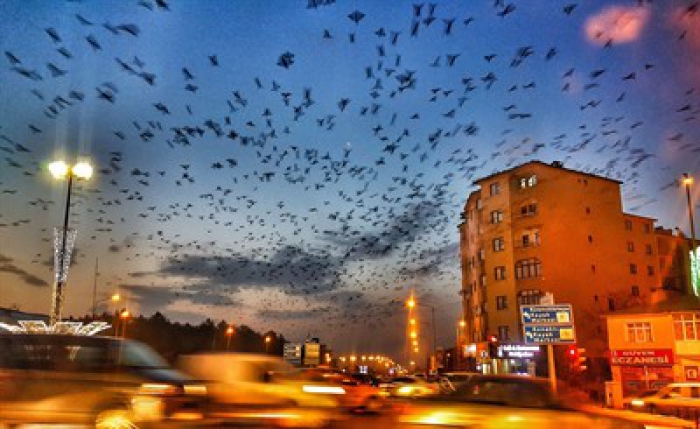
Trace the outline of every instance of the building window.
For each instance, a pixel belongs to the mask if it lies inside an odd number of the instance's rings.
[[[591,265],[591,270],[594,274],[596,271],[596,267],[595,265]]]
[[[522,217],[523,216],[533,216],[537,214],[537,205],[536,203],[533,203],[522,206],[520,212]]]
[[[499,326],[498,329],[498,340],[500,341],[504,341],[509,340],[509,327],[507,326]]]
[[[629,268],[630,272],[630,274],[636,275],[637,273],[637,268],[636,264],[630,264]]]
[[[491,212],[491,222],[492,224],[496,224],[502,222],[503,218],[503,212],[499,210],[496,210]]]
[[[632,222],[629,220],[625,220],[625,229],[629,231],[632,231]]]
[[[608,300],[608,310],[611,312],[615,311],[615,299],[611,297],[609,297]]]
[[[630,241],[628,241],[627,244],[627,251],[630,252],[634,252],[634,243]]]
[[[586,207],[586,214],[589,215],[590,215],[591,212],[590,207]]]
[[[682,313],[673,315],[674,322],[675,340],[695,341],[700,340],[700,315],[697,313]]]
[[[655,271],[654,266],[647,266],[647,270],[648,276],[653,276],[655,275]]]
[[[480,286],[485,287],[487,283],[487,276],[484,274],[483,273],[480,277]]]
[[[631,295],[635,297],[639,297],[640,295],[640,290],[639,286],[632,286],[631,291]]]
[[[536,175],[532,175],[528,177],[519,178],[519,187],[522,189],[533,187],[537,185],[537,177]]]
[[[499,237],[492,240],[493,247],[493,251],[496,252],[503,251],[505,247],[503,237]]]
[[[490,195],[493,196],[498,195],[500,192],[500,184],[497,182],[493,182],[495,183],[490,184]]]
[[[478,254],[478,260],[480,261],[484,261],[485,259],[485,251],[482,247],[482,249],[479,249]]]
[[[645,252],[647,255],[651,255],[653,254],[653,250],[652,245],[648,244],[645,247]]]
[[[525,247],[529,247],[530,245],[530,238],[529,234],[523,234],[522,239],[522,246]]]
[[[497,310],[504,310],[508,308],[507,301],[507,296],[497,296],[496,299],[496,306]]]
[[[643,229],[645,234],[649,234],[651,232],[651,228],[650,224],[646,223],[643,225]]]
[[[626,324],[627,341],[634,343],[648,343],[653,341],[651,323],[649,322],[632,322]]]
[[[522,290],[518,295],[518,300],[520,305],[536,305],[540,304],[540,299],[543,294],[540,290],[530,289]]]
[[[537,258],[528,259],[517,261],[515,265],[515,273],[516,279],[520,279],[536,277],[540,277],[542,269],[541,268],[541,262]]]
[[[588,242],[591,243],[593,242],[593,237],[594,236],[590,235],[588,237]]]
[[[479,197],[476,201],[476,209],[479,210],[483,208],[483,204],[481,199]]]
[[[494,276],[495,280],[504,280],[506,277],[506,268],[503,266],[498,266],[494,268]]]

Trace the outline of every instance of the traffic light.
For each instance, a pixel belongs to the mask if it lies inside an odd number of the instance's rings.
[[[585,356],[586,348],[579,348],[575,345],[569,345],[567,349],[566,353],[569,360],[570,367],[574,370],[579,371],[583,371],[587,369],[587,357]]]
[[[488,352],[489,358],[493,359],[499,357],[498,352],[498,338],[494,335],[490,335],[487,337],[488,345]]]
[[[586,350],[585,348],[578,348],[578,360],[577,365],[578,363],[578,369],[581,371],[585,371],[587,368],[587,357],[585,356]]]

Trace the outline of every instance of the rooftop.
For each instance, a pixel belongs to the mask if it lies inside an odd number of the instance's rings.
[[[486,176],[476,180],[472,183],[476,184],[492,178],[499,175],[510,173],[521,168],[532,165],[534,164],[577,174],[613,182],[618,184],[622,184],[622,182],[618,180],[610,178],[576,170],[565,168],[562,162],[558,161],[555,161],[550,164],[537,160],[533,160],[526,163]]]

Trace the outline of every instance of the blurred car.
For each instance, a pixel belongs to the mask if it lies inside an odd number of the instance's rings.
[[[302,426],[307,427],[324,426],[337,418],[336,411],[339,405],[339,397],[345,397],[345,389],[328,383],[308,380],[300,376],[299,372],[279,358],[267,355],[240,353],[207,353],[181,357],[179,365],[184,371],[204,381],[210,396],[209,418],[227,423],[246,424],[266,424],[274,426],[291,427]]]
[[[396,377],[384,383],[379,386],[385,396],[396,398],[414,398],[424,396],[437,394],[440,390],[438,383],[432,383],[416,377],[408,376],[404,376],[400,377]]]
[[[588,414],[565,407],[556,400],[550,389],[548,380],[521,376],[501,376],[473,375],[468,382],[463,383],[452,393],[424,397],[404,404],[398,419],[400,427],[415,427],[436,426],[440,427],[519,428],[627,428],[643,428],[644,426],[633,422]]]
[[[354,380],[355,380],[362,384],[364,384],[374,386],[378,386],[379,384],[379,379],[376,377],[370,374],[364,373],[354,373],[350,375]]]
[[[700,383],[696,382],[686,382],[682,383],[672,383],[654,393],[650,393],[645,396],[640,395],[629,400],[629,408],[633,410],[650,412],[651,413],[673,413],[683,409],[700,409]]]
[[[643,404],[639,401],[642,400],[643,402],[643,399],[656,394],[660,389],[651,389],[649,390],[645,390],[635,395],[630,396],[623,398],[623,408],[628,409],[632,408],[631,404],[633,401],[637,404]]]
[[[439,389],[440,393],[450,393],[456,390],[457,386],[462,384],[471,380],[474,375],[480,375],[480,373],[470,372],[450,372],[446,373],[442,373],[438,380]]]
[[[134,427],[147,423],[163,424],[181,422],[193,423],[203,418],[207,388],[171,368],[159,355],[142,343],[115,338],[44,334],[0,334],[0,426],[31,423],[52,424],[88,424],[100,427],[112,427],[116,424]]]
[[[342,387],[346,394],[339,397],[340,406],[349,411],[373,413],[377,413],[384,409],[386,404],[379,388],[368,384],[364,384],[357,380],[353,377],[342,372],[328,369],[315,368],[306,370],[303,372],[306,379],[317,382],[329,383],[333,385]]]

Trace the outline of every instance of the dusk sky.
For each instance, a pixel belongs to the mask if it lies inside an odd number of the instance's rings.
[[[625,211],[657,218],[660,225],[689,231],[684,190],[676,182],[685,171],[700,179],[700,6],[693,0],[623,1],[495,0],[417,2],[324,0],[232,1],[194,0],[45,1],[3,0],[0,9],[0,306],[44,313],[49,312],[53,265],[52,229],[62,224],[66,187],[51,177],[45,166],[53,159],[87,159],[96,167],[93,179],[76,185],[70,225],[77,229],[77,256],[68,276],[65,314],[82,315],[90,311],[96,258],[99,262],[99,299],[120,290],[134,314],[160,311],[173,320],[198,322],[207,318],[279,331],[293,341],[316,335],[335,350],[398,353],[404,343],[405,300],[413,289],[421,302],[437,307],[438,344],[451,345],[459,315],[460,275],[458,253],[460,213],[475,179],[531,160],[562,161],[566,167],[622,180]],[[422,310],[424,345],[430,342],[429,312]]]

